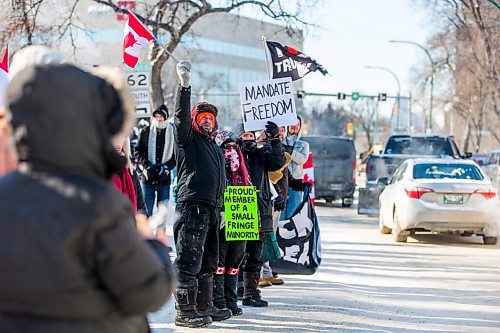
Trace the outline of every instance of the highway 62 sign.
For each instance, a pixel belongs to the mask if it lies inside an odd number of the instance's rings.
[[[147,63],[138,63],[134,69],[124,66],[122,68],[126,81],[128,85],[136,106],[136,117],[141,117],[150,116],[152,111],[151,108],[150,90],[151,80],[151,65]]]

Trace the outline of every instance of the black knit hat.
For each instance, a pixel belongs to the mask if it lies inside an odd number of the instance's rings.
[[[168,119],[169,114],[168,109],[166,106],[167,105],[162,104],[154,111],[153,112],[153,116],[154,118],[155,114],[159,114],[163,116],[166,119],[164,120]]]

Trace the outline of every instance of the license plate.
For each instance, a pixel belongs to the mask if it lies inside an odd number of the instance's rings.
[[[444,203],[447,204],[463,204],[464,202],[463,195],[457,194],[445,194],[444,197]]]

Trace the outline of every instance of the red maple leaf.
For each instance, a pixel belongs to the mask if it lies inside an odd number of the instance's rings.
[[[310,177],[306,174],[305,173],[303,180],[303,182],[307,182],[311,183],[311,184],[313,187],[315,183],[313,179],[312,178],[308,178]]]
[[[133,45],[138,42],[137,41],[132,33],[131,34],[130,30],[126,36],[125,35],[123,47],[125,49],[130,46],[134,46]]]

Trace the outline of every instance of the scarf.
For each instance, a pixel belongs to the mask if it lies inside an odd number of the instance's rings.
[[[165,129],[165,144],[163,148],[163,153],[161,163],[165,163],[171,159],[173,152],[173,145],[174,139],[173,126],[168,123],[167,121],[159,122],[155,119],[154,119],[150,128],[148,140],[148,159],[151,163],[156,164],[156,141],[158,130]]]
[[[128,169],[126,167],[118,173],[114,175],[113,180],[113,184],[116,189],[127,197],[128,197],[132,204],[134,209],[134,213],[138,212],[137,211],[137,203],[134,183],[133,182],[132,177]]]
[[[224,155],[226,162],[226,174],[228,185],[237,186],[246,186],[251,185],[250,178],[245,164],[243,155],[240,148],[224,148]]]

